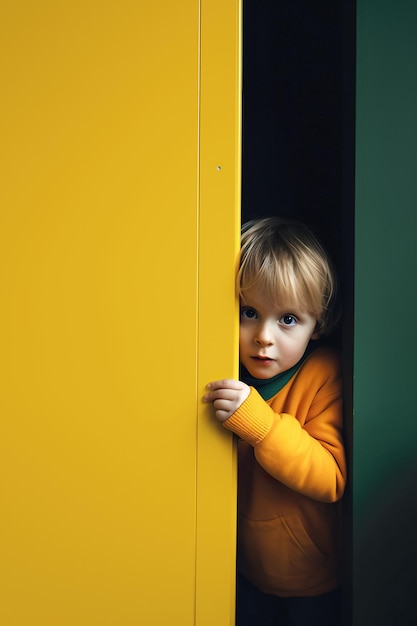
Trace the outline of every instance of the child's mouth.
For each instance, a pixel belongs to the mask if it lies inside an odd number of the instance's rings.
[[[257,356],[253,356],[252,359],[261,363],[265,363],[266,364],[271,362],[275,359],[265,356],[255,355]]]

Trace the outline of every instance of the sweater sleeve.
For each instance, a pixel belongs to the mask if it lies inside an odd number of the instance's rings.
[[[302,384],[304,392],[300,394],[298,415],[274,411],[274,400],[271,407],[253,387],[248,397],[235,413],[224,423],[225,427],[233,432],[253,446],[256,459],[265,471],[291,489],[313,499],[324,502],[334,502],[341,498],[345,489],[346,473],[345,456],[341,432],[342,426],[342,409],[340,383],[339,378],[325,371],[312,386],[307,372]]]

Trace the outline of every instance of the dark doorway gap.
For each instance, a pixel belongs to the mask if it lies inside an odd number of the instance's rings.
[[[291,0],[243,0],[243,45],[242,222],[256,217],[283,215],[302,220],[318,235],[334,260],[339,275],[342,322],[332,341],[341,349],[344,370],[345,435],[349,464],[352,468],[353,279],[354,235],[355,37],[355,2],[351,0]],[[344,500],[345,514],[345,594],[344,626],[351,625],[351,575],[352,571],[351,504],[351,476]]]

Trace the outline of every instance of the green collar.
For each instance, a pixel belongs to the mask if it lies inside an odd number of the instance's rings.
[[[240,377],[243,382],[255,388],[264,400],[269,400],[281,390],[287,383],[301,366],[314,349],[309,346],[301,359],[291,368],[268,379],[259,379],[251,376],[247,370],[242,365]]]

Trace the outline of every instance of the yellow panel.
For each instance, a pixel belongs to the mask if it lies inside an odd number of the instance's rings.
[[[240,167],[240,18],[237,0],[185,0],[181,3],[105,2],[75,0],[69,3],[17,1],[0,6],[1,137],[0,278],[2,301],[0,312],[0,483],[0,623],[9,626],[163,626],[229,626],[233,622],[235,541],[235,463],[232,437],[220,428],[200,399],[208,379],[237,374],[237,325],[235,321],[234,268],[238,246]]]
[[[198,186],[198,38],[199,8],[197,0],[153,3],[80,1],[63,2],[19,0],[1,3],[0,18],[2,108],[0,117],[2,162],[0,243],[1,323],[0,409],[1,413],[0,462],[1,489],[0,506],[0,623],[6,626],[76,626],[194,624],[195,573],[197,273]]]
[[[200,267],[198,388],[200,397],[207,382],[220,378],[237,376],[238,332],[234,272],[239,245],[240,207],[240,165],[241,47],[240,43],[241,19],[239,0],[202,0],[201,45],[201,113],[200,136]],[[197,626],[229,626],[234,623],[236,512],[235,458],[232,437],[213,418],[210,407],[200,405],[198,427],[198,456],[196,622]]]

